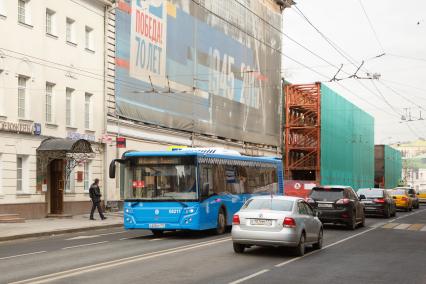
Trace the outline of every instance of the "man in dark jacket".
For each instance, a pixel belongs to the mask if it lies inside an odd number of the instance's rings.
[[[96,178],[91,186],[89,190],[89,194],[92,201],[92,207],[90,215],[90,220],[95,220],[93,215],[94,215],[95,210],[97,207],[100,216],[102,220],[106,219],[106,218],[103,214],[100,204],[101,200],[101,195],[99,185],[99,180],[100,179]]]

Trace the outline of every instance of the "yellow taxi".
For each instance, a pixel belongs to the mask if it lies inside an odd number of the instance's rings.
[[[412,211],[413,207],[412,198],[410,198],[410,197],[407,190],[405,189],[392,189],[394,190],[389,190],[388,193],[392,196],[395,201],[397,209],[402,209],[406,211]]]
[[[424,203],[426,203],[426,189],[420,189],[418,193],[417,194],[419,201],[419,202]]]

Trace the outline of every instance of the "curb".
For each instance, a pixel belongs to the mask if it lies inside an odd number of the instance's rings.
[[[117,224],[111,224],[99,226],[91,227],[74,228],[51,231],[39,232],[25,234],[0,237],[0,242],[9,241],[14,240],[31,238],[45,236],[54,236],[69,233],[81,232],[95,230],[107,228],[121,227],[124,225],[121,223]]]

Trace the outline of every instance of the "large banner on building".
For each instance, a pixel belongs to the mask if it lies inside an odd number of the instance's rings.
[[[186,131],[249,142],[280,146],[281,96],[281,15],[279,9],[271,2],[263,1],[209,0],[120,0],[116,14],[116,102],[119,115],[135,120]]]

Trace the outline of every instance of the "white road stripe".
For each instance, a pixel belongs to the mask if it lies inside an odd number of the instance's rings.
[[[97,236],[102,236],[111,235],[125,233],[128,231],[117,231],[119,232],[115,232],[109,233],[100,234]]]
[[[402,230],[406,229],[411,225],[413,224],[399,224],[399,225],[393,228],[394,229]]]
[[[265,270],[262,270],[258,272],[245,277],[229,283],[230,284],[237,284],[245,281],[250,279],[267,272],[271,270],[268,269],[263,269]]]
[[[131,239],[129,238],[123,238],[119,239],[119,241]]]
[[[102,242],[98,242],[86,244],[71,246],[62,248],[62,250],[65,250],[75,248],[88,246],[100,244],[109,242],[107,241],[100,241]]]
[[[150,241],[156,241],[163,240],[163,238],[156,238],[149,240]]]
[[[202,242],[190,245],[186,245],[182,246],[150,253],[143,254],[134,256],[100,263],[83,267],[77,268],[55,273],[45,275],[15,282],[9,284],[18,284],[29,283],[34,284],[50,282],[57,280],[71,277],[82,274],[91,272],[110,268],[122,265],[145,260],[154,258],[166,255],[173,254],[190,250],[202,247],[210,246],[224,242],[230,241],[231,239],[232,238],[228,237],[223,238],[209,241]]]
[[[28,253],[24,254],[16,255],[5,257],[1,257],[0,260],[8,259],[24,256],[39,254],[48,252],[46,251],[39,251],[37,252]]]
[[[426,231],[426,226],[425,226],[419,231]]]
[[[102,234],[92,235],[84,235],[73,237],[65,240],[76,240],[83,239],[98,238],[96,237],[111,235],[124,233],[127,231],[120,231],[118,232],[106,233]]]

